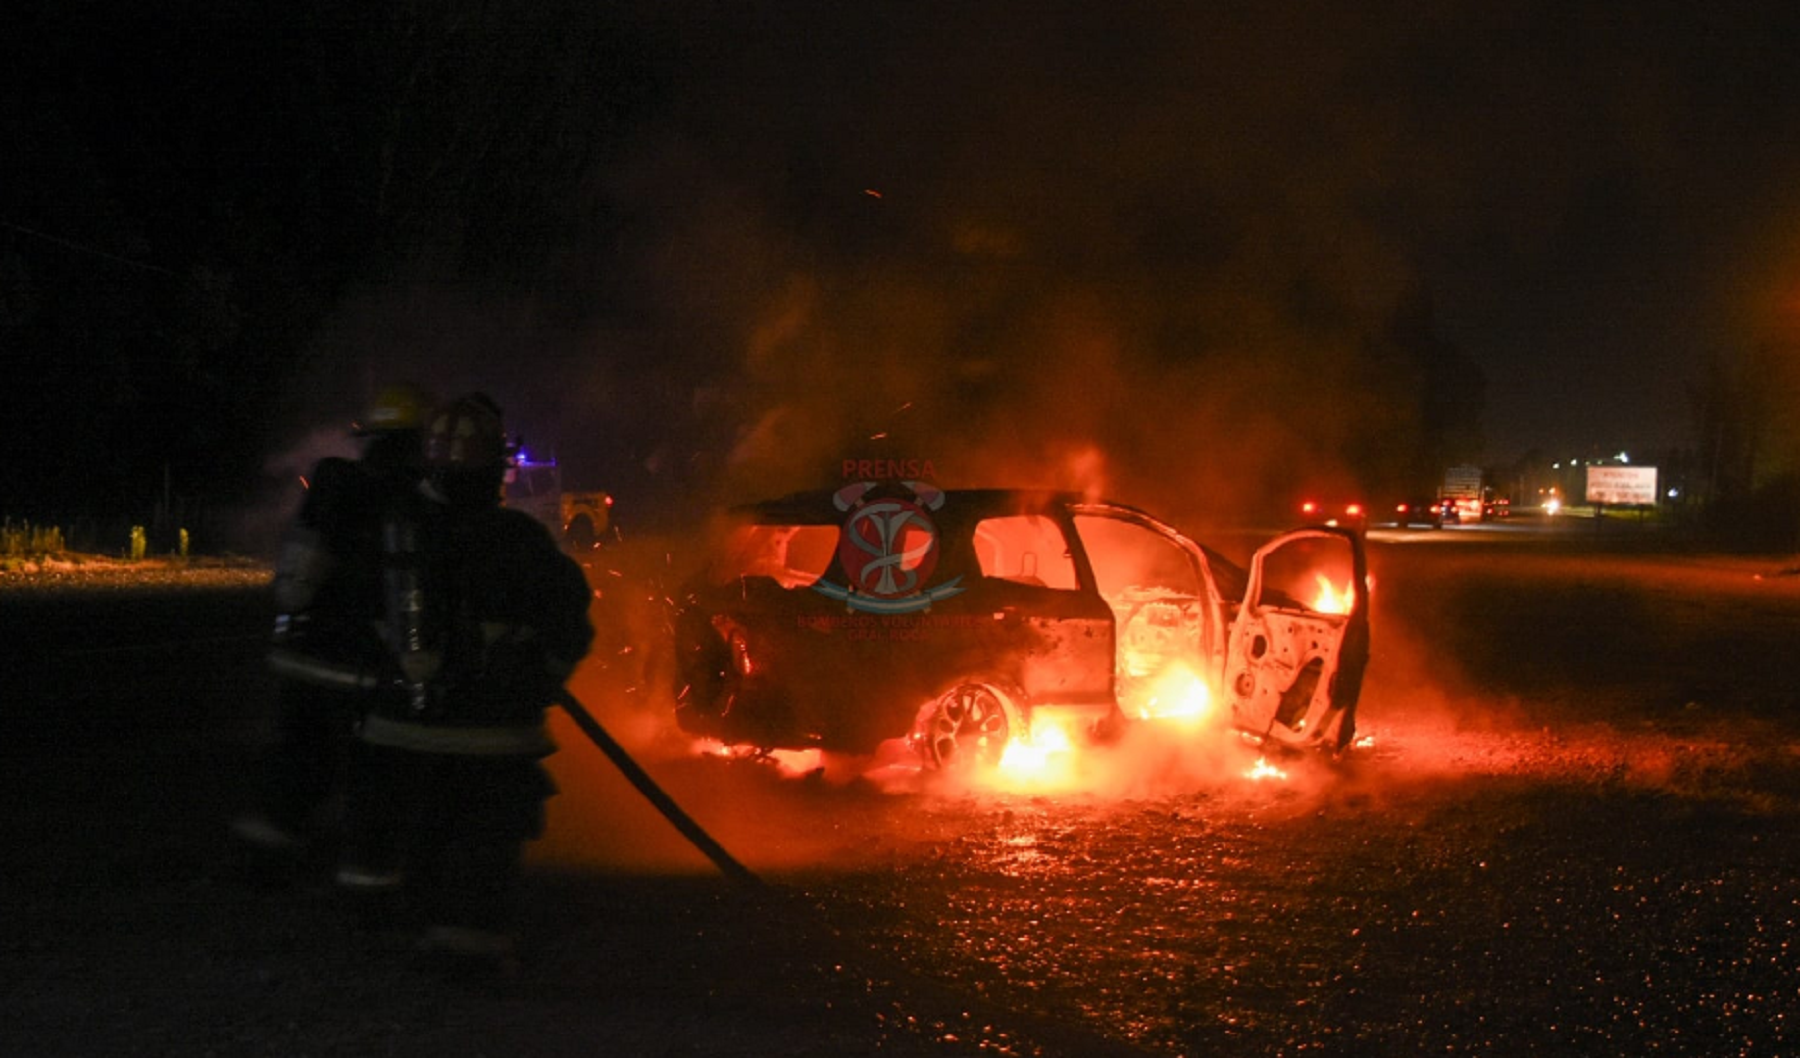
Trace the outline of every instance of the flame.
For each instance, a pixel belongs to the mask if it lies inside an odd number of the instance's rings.
[[[1002,773],[1018,777],[1042,775],[1050,771],[1058,756],[1067,754],[1074,748],[1066,730],[1058,723],[1040,720],[1031,730],[1010,740],[1002,753],[999,768]]]
[[[1245,777],[1253,781],[1260,781],[1266,779],[1273,779],[1285,781],[1288,777],[1286,772],[1268,763],[1267,758],[1259,757],[1256,763],[1245,773]]]
[[[780,774],[786,777],[799,777],[823,771],[825,765],[822,751],[817,749],[803,750],[772,750],[766,755],[777,768]]]
[[[1136,711],[1141,719],[1173,718],[1194,719],[1203,718],[1212,712],[1213,701],[1210,687],[1187,663],[1178,661],[1169,666],[1156,678],[1142,698]]]
[[[1354,605],[1354,593],[1349,583],[1340,591],[1329,577],[1321,573],[1316,575],[1319,589],[1311,608],[1320,613],[1337,614],[1348,614]]]
[[[733,761],[753,761],[771,766],[782,778],[802,778],[823,771],[826,763],[823,751],[816,749],[749,751],[741,747],[724,744],[712,739],[699,739],[692,742],[692,752],[701,757],[713,757]]]
[[[1046,789],[1072,789],[1080,784],[1076,773],[1079,754],[1069,731],[1057,718],[1041,715],[1034,717],[1030,730],[1015,736],[1008,742],[997,765],[991,773],[980,781],[991,788],[1016,792],[1026,790],[1041,792]]]

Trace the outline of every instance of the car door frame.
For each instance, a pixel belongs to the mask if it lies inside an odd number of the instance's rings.
[[[1090,570],[1094,567],[1092,555],[1086,553],[1087,541],[1080,536],[1079,523],[1072,520],[1082,517],[1102,518],[1142,528],[1165,539],[1185,555],[1195,572],[1203,593],[1200,599],[1206,610],[1202,642],[1194,644],[1194,654],[1201,668],[1201,676],[1215,683],[1223,665],[1229,637],[1226,604],[1205,549],[1174,526],[1139,508],[1106,501],[1084,501],[1071,504],[1069,508],[1076,537],[1083,548],[1083,560]],[[1117,629],[1117,635],[1122,637],[1124,629]]]
[[[1348,527],[1310,526],[1279,535],[1260,546],[1250,560],[1245,595],[1231,621],[1221,683],[1235,728],[1263,742],[1294,748],[1321,747],[1341,750],[1354,739],[1356,709],[1369,656],[1369,582],[1366,547],[1363,535]],[[1264,598],[1265,572],[1270,555],[1299,542],[1324,538],[1342,539],[1351,550],[1350,607],[1345,613],[1326,613],[1291,598],[1281,605]],[[1313,663],[1320,665],[1315,675],[1306,676]]]

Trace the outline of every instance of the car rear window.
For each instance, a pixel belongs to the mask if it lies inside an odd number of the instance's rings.
[[[1014,515],[984,519],[978,523],[973,534],[974,549],[982,575],[1014,582],[1063,590],[1075,590],[1078,586],[1075,565],[1062,531],[1056,522],[1042,515]]]
[[[1199,575],[1187,552],[1169,538],[1143,525],[1106,516],[1076,515],[1075,521],[1101,593],[1109,598],[1136,589],[1195,596],[1203,595],[1204,590]]]
[[[786,588],[808,587],[820,579],[828,568],[837,549],[841,527],[837,525],[757,525],[736,526],[729,534],[714,565],[714,580],[722,583],[741,577],[770,577]]]

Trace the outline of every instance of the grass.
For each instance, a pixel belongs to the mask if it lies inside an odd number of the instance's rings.
[[[0,559],[9,562],[16,560],[32,560],[59,554],[66,550],[63,532],[60,526],[35,526],[28,522],[15,523],[9,519],[0,523]]]
[[[48,560],[81,562],[82,557],[71,551],[63,527],[36,525],[28,521],[18,521],[8,518],[0,522],[0,572],[16,572],[35,568]],[[143,525],[133,525],[130,530],[128,545],[122,557],[133,562],[141,562],[149,558],[148,537]],[[176,549],[172,556],[185,561],[189,556],[190,536],[186,528],[178,530]]]

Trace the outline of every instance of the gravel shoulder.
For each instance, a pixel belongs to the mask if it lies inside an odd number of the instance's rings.
[[[221,837],[244,786],[270,689],[260,664],[267,571],[256,566],[70,574],[55,589],[0,577],[0,636],[11,645],[1,758],[19,795],[0,821],[8,854],[0,1054],[579,1055],[1631,1053],[1780,1055],[1800,1042],[1800,703],[1785,663],[1800,632],[1800,581],[1766,560],[1390,548],[1377,553],[1376,651],[1362,717],[1366,741],[1347,762],[1283,761],[1280,781],[1246,781],[1241,749],[1196,763],[1147,751],[1116,772],[1107,795],[935,794],[785,776],[683,754],[607,659],[595,658],[575,687],[683,804],[771,885],[744,891],[717,876],[570,730],[553,762],[562,786],[528,884],[531,957],[517,980],[473,987],[418,972],[400,932],[360,927],[336,906],[322,873],[281,891],[245,885]]]

